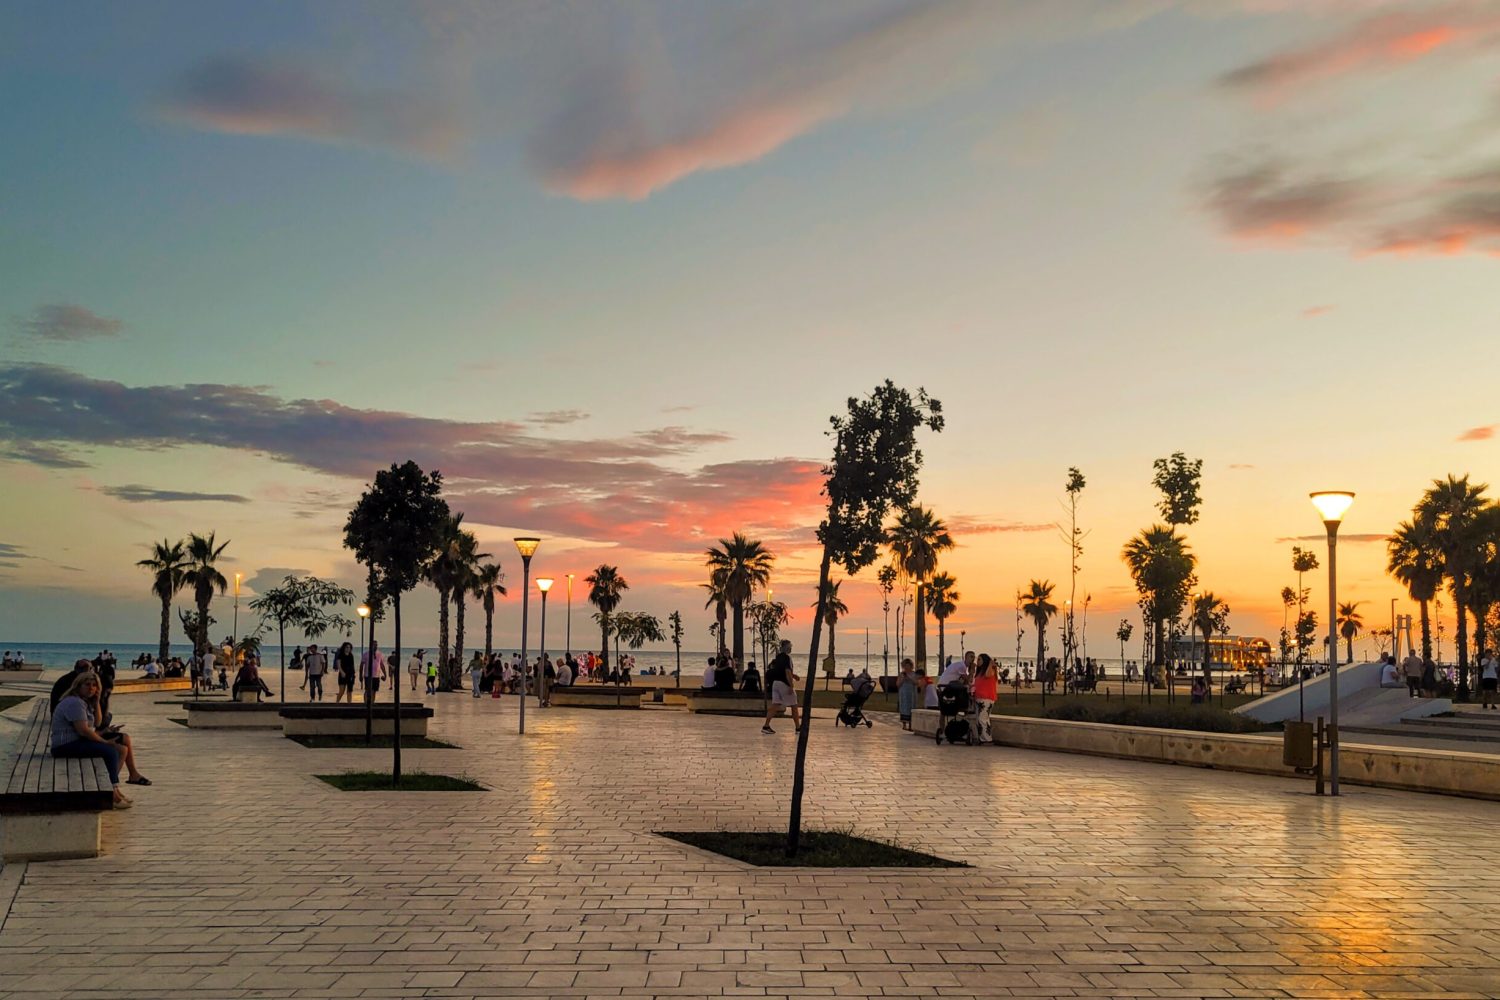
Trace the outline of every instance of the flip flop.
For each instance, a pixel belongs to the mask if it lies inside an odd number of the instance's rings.
[[[150,779],[143,777],[129,778],[126,783],[131,785],[150,786],[152,783]]]
[[[118,810],[131,808],[134,804],[132,800],[128,799],[120,799],[113,802],[113,808]]]

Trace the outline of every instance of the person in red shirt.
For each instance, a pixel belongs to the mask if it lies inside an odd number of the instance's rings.
[[[977,736],[980,743],[993,742],[991,723],[991,710],[998,696],[998,680],[994,663],[989,654],[983,653],[978,656],[972,686],[972,695],[976,708]]]

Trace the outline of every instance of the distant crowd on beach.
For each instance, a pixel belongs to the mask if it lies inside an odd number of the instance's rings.
[[[3,669],[18,669],[26,666],[26,662],[24,652],[17,650],[14,654],[9,650],[5,650],[3,657]]]

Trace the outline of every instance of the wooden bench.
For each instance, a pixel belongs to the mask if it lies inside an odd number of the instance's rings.
[[[761,693],[700,689],[683,689],[686,707],[691,713],[755,717],[764,717],[766,710],[766,697]]]
[[[280,729],[282,725],[279,713],[282,705],[272,702],[261,703],[215,700],[211,701],[186,701],[181,703],[187,711],[188,728],[199,729],[249,728],[258,729]]]
[[[278,708],[284,736],[364,736],[367,716],[367,706],[362,703],[290,704]],[[434,715],[433,709],[420,703],[409,703],[400,706],[401,731],[403,736],[426,737],[428,730],[428,722]],[[395,712],[392,703],[378,703],[373,706],[372,735],[394,736]]]
[[[57,758],[50,755],[50,707],[48,697],[36,698],[11,753],[0,768],[4,783],[0,798],[0,857],[5,862],[97,857],[100,852],[100,813],[113,808],[113,792],[106,765],[102,759]]]
[[[583,684],[552,688],[548,698],[552,707],[571,707],[601,709],[640,709],[643,697],[651,694],[653,689],[644,687]]]

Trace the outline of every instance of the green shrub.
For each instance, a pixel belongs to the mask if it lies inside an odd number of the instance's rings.
[[[1210,706],[1184,706],[1107,703],[1093,704],[1073,702],[1050,708],[1042,714],[1043,718],[1154,728],[1223,733],[1255,733],[1274,728],[1251,718]]]

